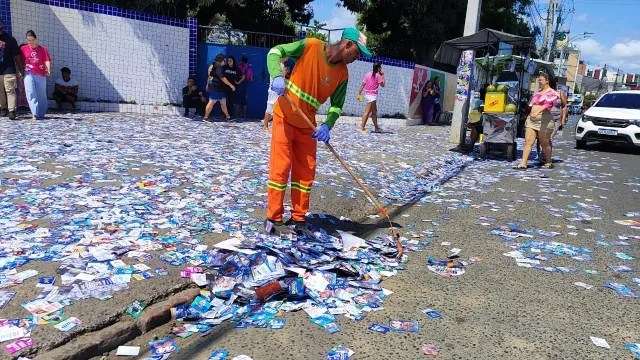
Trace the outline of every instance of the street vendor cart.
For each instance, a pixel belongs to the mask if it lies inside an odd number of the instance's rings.
[[[491,151],[497,151],[506,152],[507,161],[514,161],[517,153],[516,137],[520,120],[520,97],[523,90],[528,90],[528,80],[523,88],[524,73],[530,70],[529,61],[521,61],[520,67],[511,55],[497,56],[504,61],[499,68],[497,59],[493,63],[493,67],[499,75],[494,78],[488,75],[484,79],[488,84],[482,117],[483,137],[479,155],[483,158]],[[533,39],[529,37],[522,37],[490,29],[485,29],[475,34],[447,41],[442,44],[436,53],[435,60],[442,63],[456,65],[462,62],[461,57],[464,50],[485,50],[486,54],[492,52],[496,53],[502,43],[510,47],[513,52],[516,48],[521,53],[529,53],[533,44]],[[471,116],[471,122],[479,120],[470,114],[471,90],[467,94],[467,104],[463,113],[463,129],[467,129],[467,122]],[[462,131],[460,146],[466,146],[466,131]],[[476,91],[480,88],[477,80],[468,79],[467,82],[475,86]],[[485,64],[488,60],[488,55],[483,58]],[[521,73],[519,77],[516,73],[516,69]]]

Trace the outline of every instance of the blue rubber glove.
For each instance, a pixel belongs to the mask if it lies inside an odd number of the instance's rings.
[[[281,76],[277,76],[279,77],[274,78],[271,85],[271,90],[278,94],[280,96],[284,95],[285,89],[285,82],[283,77]]]
[[[324,124],[321,125],[321,126],[317,128],[317,131],[312,133],[312,137],[318,140],[323,142],[328,143],[330,139],[330,129],[328,125]]]

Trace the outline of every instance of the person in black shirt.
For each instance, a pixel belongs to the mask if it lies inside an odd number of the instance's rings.
[[[225,60],[225,56],[222,54],[218,54],[215,58],[213,63],[209,66],[208,73],[209,71],[208,83],[206,89],[209,93],[209,101],[206,107],[205,115],[203,119],[205,121],[210,122],[209,116],[216,102],[220,102],[222,111],[228,121],[231,119],[227,110],[226,101],[226,96],[225,91],[227,87],[233,91],[235,90],[235,86],[225,78],[223,67]]]
[[[4,23],[0,18],[0,116],[7,116],[12,120],[16,119],[17,97],[16,91],[17,87],[17,76],[22,76],[24,61],[20,50],[17,43],[16,39],[4,31]]]
[[[207,100],[203,93],[198,88],[194,77],[189,77],[187,84],[187,86],[183,88],[183,105],[185,109],[184,116],[187,117],[189,116],[189,109],[193,107],[196,109],[196,114],[199,115],[204,116],[204,105],[207,101]]]
[[[235,57],[231,56],[227,56],[227,64],[223,68],[225,77],[234,87],[234,89],[228,88],[226,93],[228,101],[228,108],[230,111],[234,109],[235,95],[235,87],[243,81],[245,77],[241,69],[237,65]],[[236,112],[235,119],[237,119],[238,115]]]

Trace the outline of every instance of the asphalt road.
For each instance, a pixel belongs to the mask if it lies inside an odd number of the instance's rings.
[[[344,318],[339,319],[340,333],[332,334],[309,322],[308,316],[302,312],[285,314],[286,324],[283,330],[254,329],[235,329],[232,324],[218,327],[206,336],[195,335],[176,341],[181,348],[171,359],[205,360],[216,349],[229,350],[230,358],[244,353],[255,360],[324,359],[329,348],[342,344],[356,352],[352,359],[424,359],[420,344],[435,344],[440,350],[438,359],[631,359],[635,356],[623,346],[627,343],[640,343],[640,299],[623,298],[603,286],[607,280],[623,283],[640,293],[640,287],[629,279],[638,273],[616,274],[607,265],[626,265],[638,271],[640,240],[625,240],[630,246],[599,246],[596,241],[617,241],[622,234],[640,235],[640,231],[617,224],[613,220],[632,219],[624,213],[640,211],[640,154],[639,150],[607,145],[591,145],[585,150],[576,150],[571,132],[577,118],[572,116],[567,130],[556,140],[554,149],[555,169],[518,171],[501,158],[474,162],[440,190],[411,205],[391,208],[402,232],[434,231],[436,235],[424,252],[410,254],[407,269],[384,281],[381,285],[394,292],[384,303],[384,310],[373,312],[360,322]],[[541,265],[575,267],[580,271],[567,274],[517,266],[515,260],[502,254],[512,251],[499,236],[488,235],[490,229],[512,222],[524,228],[562,233],[552,241],[592,250],[593,261],[581,263],[566,256],[556,256]],[[351,216],[357,224],[342,227],[364,237],[380,230],[365,215],[376,212],[359,196],[355,201],[329,196],[334,190],[324,185],[312,198],[312,210],[335,216]],[[452,248],[461,248],[460,259],[481,258],[481,262],[470,262],[462,276],[446,278],[427,270],[426,257],[441,259],[449,255]],[[371,323],[385,324],[396,319],[418,320],[421,326],[418,333],[388,333],[383,335],[367,330]],[[143,355],[148,354],[146,343],[153,338],[170,336],[171,323],[132,341],[130,345],[142,345]],[[413,128],[400,131],[405,137],[412,133],[429,133],[438,138],[446,138],[447,128]],[[443,316],[439,319],[428,319],[421,311],[427,308],[437,309]],[[611,349],[595,347],[590,336],[606,339]],[[630,254],[634,260],[621,260],[612,255],[611,250]],[[576,286],[575,281],[593,285],[591,290]],[[326,219],[318,224],[330,228]],[[581,215],[583,220],[568,220]],[[598,271],[588,275],[584,270]],[[112,352],[106,358],[116,358]],[[541,235],[532,239],[546,239]]]

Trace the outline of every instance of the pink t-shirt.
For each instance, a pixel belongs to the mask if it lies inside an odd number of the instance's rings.
[[[378,72],[374,75],[371,71],[364,76],[363,82],[365,85],[365,95],[377,95],[378,93],[378,89],[380,85],[383,81],[382,77]]]
[[[542,106],[550,110],[553,108],[555,102],[560,98],[559,94],[555,90],[551,89],[543,93],[536,93],[532,98],[530,102],[531,106],[535,105]]]
[[[42,76],[46,76],[46,68],[45,61],[51,61],[50,57],[46,48],[42,46],[39,46],[34,49],[29,46],[30,45],[26,45],[21,47],[21,51],[25,59],[25,70],[33,74]]]

